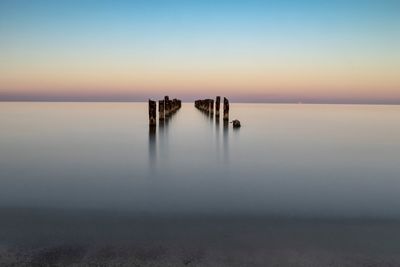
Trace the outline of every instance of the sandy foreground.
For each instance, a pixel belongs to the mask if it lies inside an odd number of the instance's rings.
[[[2,208],[0,212],[0,266],[7,266],[400,266],[400,221],[392,219],[350,218],[305,218],[276,216],[200,215],[155,215],[105,211]]]

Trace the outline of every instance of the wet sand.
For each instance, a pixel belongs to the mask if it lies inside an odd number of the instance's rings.
[[[200,215],[182,214],[178,215],[144,214],[111,211],[44,209],[1,208],[0,213],[0,265],[5,266],[400,266],[400,219],[348,218],[306,218],[277,216],[227,215]]]

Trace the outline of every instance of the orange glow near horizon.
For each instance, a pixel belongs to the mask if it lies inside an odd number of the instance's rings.
[[[387,71],[372,68],[354,69],[344,67],[335,69],[316,66],[306,66],[279,68],[271,66],[263,66],[243,67],[237,66],[211,69],[199,68],[185,69],[184,67],[172,69],[160,68],[147,69],[143,68],[123,69],[102,67],[79,69],[71,67],[62,70],[54,68],[18,71],[5,71],[0,78],[1,92],[7,92],[21,94],[62,95],[69,94],[78,96],[82,95],[121,95],[142,94],[162,94],[169,93],[179,95],[189,95],[194,96],[224,94],[239,96],[249,94],[268,97],[270,95],[325,98],[334,97],[343,97],[354,98],[361,97],[372,98],[376,97],[387,98],[400,98],[400,76],[395,73],[395,68]]]
[[[116,8],[107,4],[90,7],[91,13],[80,13],[82,7],[79,3],[64,16],[55,16],[56,12],[65,9],[64,2],[42,6],[31,3],[18,9],[12,1],[0,9],[0,33],[3,40],[0,44],[0,100],[26,98],[39,99],[73,97],[95,98],[144,99],[148,96],[171,94],[188,99],[221,94],[249,101],[287,101],[345,99],[349,102],[359,100],[400,102],[400,52],[399,20],[398,13],[388,4],[365,4],[361,10],[358,3],[322,7],[317,5],[294,3],[290,5],[243,1],[228,5],[221,3],[212,8],[205,3],[165,5],[161,1],[154,5],[129,1]],[[175,13],[169,13],[170,5],[174,7]]]

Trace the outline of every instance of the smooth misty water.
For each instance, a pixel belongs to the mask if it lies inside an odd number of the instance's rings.
[[[400,107],[396,106],[298,105],[232,104],[230,117],[241,119],[243,126],[240,130],[233,130],[230,124],[227,128],[194,108],[192,104],[185,104],[163,127],[159,127],[154,135],[149,133],[146,103],[0,103],[0,132],[0,203],[4,206],[18,206],[120,209],[147,212],[230,213],[332,215],[400,215]]]
[[[354,266],[368,264],[389,265],[399,263],[400,217],[400,106],[241,104],[231,104],[231,119],[240,119],[243,126],[238,130],[227,127],[187,104],[154,133],[148,130],[147,103],[0,103],[0,245],[0,256],[14,263],[14,254],[1,246],[34,244],[36,248],[49,244],[92,243],[129,242],[127,254],[132,255],[132,241],[146,256],[139,259],[143,265],[163,260],[187,265],[184,257],[190,257],[205,265],[263,265],[268,257],[270,264],[309,266]],[[72,258],[99,258],[98,250],[66,251],[59,248],[50,256],[72,253]],[[42,263],[49,255],[29,256],[25,258]],[[168,253],[156,250],[159,246],[170,249]],[[190,252],[181,252],[180,247],[186,247]],[[142,251],[144,242],[149,250]]]

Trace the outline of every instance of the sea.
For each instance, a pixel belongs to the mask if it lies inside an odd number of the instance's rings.
[[[9,266],[400,266],[400,106],[392,105],[276,104],[231,103],[228,123],[216,116],[196,109],[193,103],[183,103],[180,109],[163,121],[158,120],[155,128],[149,126],[148,103],[122,102],[0,102],[0,265]],[[242,127],[235,129],[230,121],[239,119]]]

